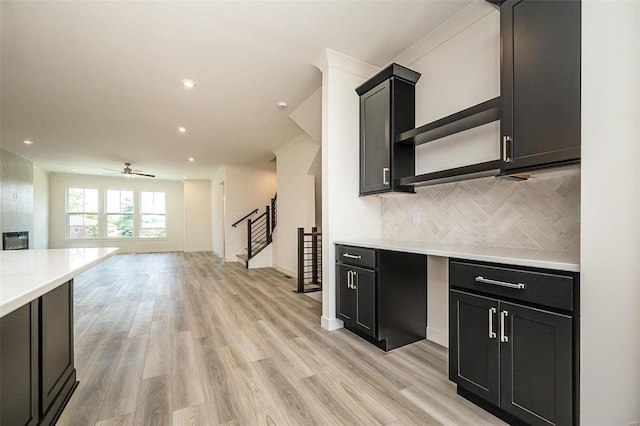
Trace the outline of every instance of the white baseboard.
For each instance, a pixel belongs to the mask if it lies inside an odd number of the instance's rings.
[[[338,329],[343,328],[343,321],[336,318],[328,318],[322,315],[321,320],[321,324],[322,328],[327,329],[325,330],[332,331]]]
[[[282,267],[278,265],[273,265],[272,267],[282,273],[294,277],[292,278],[297,278],[297,273],[294,271],[284,267]]]
[[[427,327],[427,339],[436,343],[444,347],[448,348],[448,333],[440,330],[435,329],[431,327]]]
[[[224,259],[224,256],[217,252],[218,251],[212,250],[210,251],[216,256],[222,259]]]

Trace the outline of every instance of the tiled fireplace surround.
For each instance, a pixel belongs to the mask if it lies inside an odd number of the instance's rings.
[[[486,178],[416,188],[416,194],[401,194],[383,197],[381,209],[382,237],[398,239],[490,246],[557,250],[564,251],[578,251],[580,244],[580,172],[576,170],[566,173],[535,176],[527,181],[516,181],[505,178]],[[414,223],[414,212],[419,212],[420,224]]]

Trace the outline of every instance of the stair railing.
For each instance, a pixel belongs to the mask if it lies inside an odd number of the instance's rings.
[[[231,225],[233,227],[237,227],[237,225],[254,214],[258,212],[258,210],[257,208],[255,209]]]
[[[247,221],[248,230],[247,235],[247,256],[249,260],[256,255],[268,245],[272,242],[271,221],[270,206],[265,206],[265,212],[253,220],[249,218]]]
[[[317,231],[317,227],[313,227],[311,233],[305,233],[303,228],[298,228],[298,268],[297,293],[305,293],[322,290],[322,233]]]

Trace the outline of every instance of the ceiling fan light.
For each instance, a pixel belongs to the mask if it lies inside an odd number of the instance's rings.
[[[186,88],[190,89],[195,87],[196,85],[195,81],[188,79],[183,79],[182,82],[183,86]]]

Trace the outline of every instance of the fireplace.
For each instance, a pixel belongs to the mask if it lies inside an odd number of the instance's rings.
[[[19,232],[7,232],[2,234],[2,240],[3,250],[25,250],[29,249],[29,235],[28,231],[21,231]]]

